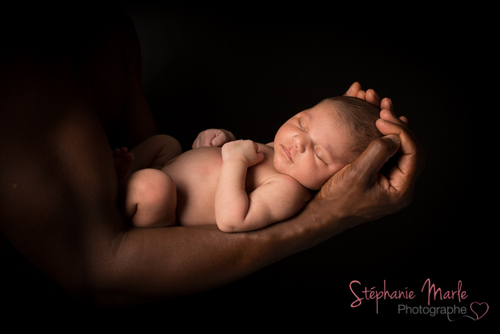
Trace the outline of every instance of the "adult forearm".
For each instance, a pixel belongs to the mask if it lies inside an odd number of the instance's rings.
[[[274,257],[273,262],[274,262],[301,251],[306,250],[319,244],[344,231],[348,219],[342,217],[331,212],[325,212],[314,198],[298,214],[287,220],[270,226],[260,231],[267,236],[270,243],[271,251]]]
[[[103,267],[102,275],[96,277],[98,281],[89,283],[100,287],[89,297],[103,305],[124,304],[132,304],[148,301],[152,301],[205,291],[227,284],[262,268],[269,264],[268,258],[269,252],[265,237],[244,233],[229,234],[222,232],[213,226],[179,227],[148,229],[133,229],[123,234],[116,241],[118,246],[109,259],[109,267],[115,268],[110,272]]]
[[[244,277],[288,256],[316,245],[340,232],[340,219],[332,217],[327,218],[315,204],[311,203],[302,213],[287,221],[279,223],[264,229],[245,233],[225,233],[218,230],[216,226],[175,227],[156,229],[133,229],[121,235],[116,241],[118,246],[110,262],[111,271],[106,271],[102,278],[106,287],[93,297],[104,304],[131,303],[161,299],[204,291],[219,287]]]

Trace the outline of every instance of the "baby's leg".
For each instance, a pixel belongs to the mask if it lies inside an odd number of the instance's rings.
[[[115,169],[117,173],[117,178],[119,182],[123,180],[127,175],[134,160],[134,155],[128,151],[129,150],[125,147],[120,148],[122,149],[118,148],[113,151],[113,158],[115,166]]]
[[[134,173],[121,184],[122,211],[126,219],[130,219],[133,226],[140,227],[156,227],[171,226],[175,225],[176,193],[176,188],[174,183],[170,176],[161,170],[155,169],[143,169]]]

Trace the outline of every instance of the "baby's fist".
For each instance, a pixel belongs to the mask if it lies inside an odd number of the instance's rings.
[[[226,143],[232,141],[236,139],[234,135],[230,131],[222,129],[208,129],[199,133],[197,137],[193,143],[192,148],[209,147],[220,147]]]
[[[258,144],[250,140],[239,140],[226,143],[222,148],[222,157],[224,162],[230,159],[240,159],[246,162],[248,167],[252,166],[260,162],[264,159],[264,154],[258,151],[259,149]]]

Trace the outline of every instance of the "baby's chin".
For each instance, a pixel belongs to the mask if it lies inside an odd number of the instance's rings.
[[[319,180],[298,180],[296,179],[301,185],[308,189],[312,191],[316,191],[320,190],[322,186],[326,183],[327,180],[323,181],[324,180],[317,181]]]
[[[337,173],[346,166],[343,166],[343,167],[339,169],[323,180],[317,180],[313,181],[310,183],[305,182],[303,183],[299,181],[297,181],[303,185],[303,186],[312,191],[319,191],[323,186],[326,183]],[[306,184],[309,184],[309,186],[304,185]]]

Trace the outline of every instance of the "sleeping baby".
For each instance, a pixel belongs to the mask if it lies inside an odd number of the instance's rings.
[[[132,225],[138,227],[182,226],[216,224],[221,231],[232,232],[256,230],[291,217],[297,213],[311,199],[312,191],[319,190],[326,181],[342,168],[356,159],[372,140],[382,136],[375,125],[381,110],[366,101],[352,97],[342,96],[323,100],[315,106],[297,114],[284,123],[277,132],[273,142],[266,144],[256,143],[249,140],[235,140],[231,134],[228,141],[220,147],[205,147],[195,148],[180,154],[179,144],[172,137],[160,135],[149,138],[130,151],[117,149],[114,153],[118,174],[123,177],[119,184],[120,206],[125,219],[129,220]]]

